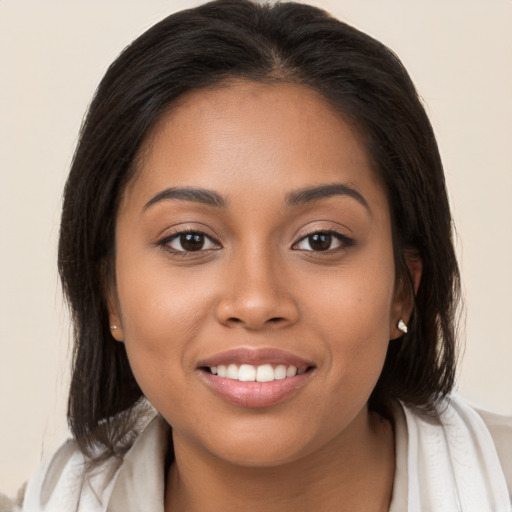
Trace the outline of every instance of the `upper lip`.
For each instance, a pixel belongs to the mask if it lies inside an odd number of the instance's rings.
[[[309,367],[314,366],[311,362],[303,358],[288,352],[272,348],[251,348],[243,347],[222,352],[206,358],[198,362],[198,367],[212,367],[221,365],[238,364],[250,364],[256,366],[264,364],[294,366],[299,370],[305,370]]]

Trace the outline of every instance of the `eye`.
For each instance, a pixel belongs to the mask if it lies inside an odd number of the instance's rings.
[[[217,249],[221,246],[218,243],[204,233],[192,231],[188,231],[184,232],[176,233],[163,239],[159,244],[160,245],[173,252],[194,252]]]
[[[312,233],[304,237],[294,244],[293,249],[297,250],[321,252],[334,251],[341,248],[353,245],[353,240],[340,233],[333,231],[317,231],[319,232]]]

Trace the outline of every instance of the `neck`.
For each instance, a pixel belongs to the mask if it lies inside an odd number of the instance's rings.
[[[322,510],[351,511],[388,511],[390,502],[394,476],[394,439],[391,425],[375,415],[369,414],[365,409],[344,432],[318,451],[289,463],[270,467],[255,467],[235,465],[203,452],[174,433],[173,438],[176,458],[168,473],[165,506],[166,512],[182,511],[195,512],[207,510],[211,512],[228,512],[233,510],[277,512]]]

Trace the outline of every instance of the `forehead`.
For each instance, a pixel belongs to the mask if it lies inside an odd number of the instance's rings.
[[[259,191],[270,197],[272,190],[281,188],[298,189],[306,185],[322,184],[342,181],[355,186],[382,188],[372,166],[366,149],[356,129],[318,92],[300,85],[285,83],[259,83],[244,81],[230,81],[205,89],[189,92],[174,103],[155,125],[147,137],[140,154],[138,169],[135,178],[127,188],[126,195],[136,194],[146,197],[170,186],[198,186],[229,191],[234,186],[239,193],[243,188],[250,195]]]

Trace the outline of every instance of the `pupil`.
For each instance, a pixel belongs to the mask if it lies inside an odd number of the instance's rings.
[[[195,251],[199,250],[203,247],[204,243],[204,236],[200,234],[196,233],[189,233],[187,234],[181,235],[181,239],[180,241],[183,248],[188,251]]]
[[[324,251],[329,249],[331,244],[332,238],[331,234],[322,233],[318,233],[310,236],[310,245],[313,250],[320,251]]]

